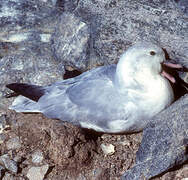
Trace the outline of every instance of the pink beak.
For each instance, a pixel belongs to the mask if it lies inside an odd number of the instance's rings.
[[[178,69],[184,68],[179,64],[175,64],[168,62],[163,62],[162,64],[168,67]],[[163,77],[167,78],[169,80],[173,83],[174,83],[176,82],[175,78],[163,70],[162,69],[162,73],[161,73]]]

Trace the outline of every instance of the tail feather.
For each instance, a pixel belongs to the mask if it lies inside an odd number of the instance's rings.
[[[21,83],[14,83],[6,85],[6,87],[12,90],[20,95],[24,96],[32,100],[37,102],[41,96],[43,96],[45,93],[45,91],[43,87],[42,86],[32,85]]]
[[[14,101],[10,107],[8,108],[14,110],[17,112],[41,112],[39,107],[38,103],[34,101],[23,96],[18,96]]]

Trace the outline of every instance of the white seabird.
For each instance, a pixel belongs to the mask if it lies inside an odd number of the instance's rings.
[[[169,63],[165,63],[165,55],[162,49],[158,46],[154,44],[146,42],[138,43],[127,49],[127,51],[121,56],[117,65],[110,65],[96,68],[82,74],[74,78],[57,82],[48,86],[40,86],[25,84],[15,83],[7,85],[7,87],[22,95],[22,96],[17,97],[10,108],[18,112],[40,112],[50,118],[58,119],[72,123],[83,128],[92,129],[99,132],[113,133],[132,132],[141,131],[151,121],[152,117],[171,104],[174,99],[174,96],[172,88],[167,78],[173,82],[176,80],[162,69],[162,63],[163,65],[175,68],[179,68],[182,66]]]

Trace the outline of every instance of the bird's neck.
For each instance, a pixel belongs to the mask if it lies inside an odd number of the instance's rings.
[[[135,97],[140,96],[153,102],[153,104],[158,103],[160,103],[162,98],[162,103],[169,105],[173,101],[174,97],[173,91],[171,86],[168,80],[160,75],[161,74],[156,74],[152,73],[152,71],[135,72],[131,71],[132,67],[126,67],[126,70],[120,69],[124,66],[117,66],[115,77],[115,83],[118,90],[121,94],[126,94],[124,95],[130,94],[131,97]]]
[[[130,77],[126,78],[119,78],[118,74],[116,74],[116,80],[115,82],[119,92],[124,95],[130,99],[139,99],[138,104],[137,104],[140,108],[145,109],[151,109],[152,112],[153,110],[153,114],[156,114],[166,107],[170,105],[174,99],[174,96],[172,88],[170,84],[167,79],[159,75],[153,77],[152,75],[147,77],[141,82],[134,80]],[[156,107],[152,109],[151,108],[152,106]]]
[[[139,87],[141,88],[148,89],[151,85],[152,80],[154,82],[159,79],[161,79],[161,78],[160,74],[156,72],[155,74],[152,69],[152,68],[141,67],[143,68],[131,67],[134,65],[132,64],[131,64],[127,61],[120,61],[117,66],[116,70],[115,79],[116,86],[120,89],[126,89]]]
[[[116,70],[115,77],[115,81],[116,87],[121,91],[122,89],[122,94],[124,90],[130,87],[134,87],[135,83],[133,78],[134,76],[134,72],[132,67],[130,66],[132,65],[127,62],[129,61],[122,61],[121,58],[117,65]]]

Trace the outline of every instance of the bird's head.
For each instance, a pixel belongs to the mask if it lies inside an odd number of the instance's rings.
[[[170,81],[175,82],[175,79],[164,71],[162,67],[164,65],[177,68],[181,68],[181,66],[179,65],[174,65],[170,63],[166,63],[165,54],[162,48],[155,44],[147,42],[140,42],[127,49],[128,50],[124,53],[123,53],[117,65],[116,76],[117,76],[116,80],[120,83],[124,82],[127,87],[139,83],[147,83],[147,82],[150,78],[151,80],[157,78],[162,75],[163,76],[170,80]]]

